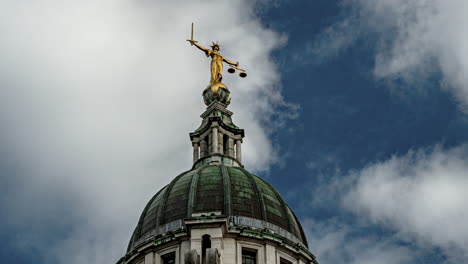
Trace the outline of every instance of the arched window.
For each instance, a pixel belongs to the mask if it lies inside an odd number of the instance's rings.
[[[211,248],[211,240],[209,235],[203,235],[202,238],[202,263],[205,264],[206,262],[206,252],[208,248]]]

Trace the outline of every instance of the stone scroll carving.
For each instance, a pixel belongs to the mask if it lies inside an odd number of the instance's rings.
[[[190,251],[189,251],[184,254],[184,264],[200,264],[200,257],[195,249]]]

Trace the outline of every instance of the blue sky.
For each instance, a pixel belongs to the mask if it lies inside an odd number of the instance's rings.
[[[27,1],[11,3],[1,1],[0,33],[5,39],[0,45],[1,128],[0,193],[0,256],[4,263],[112,263],[121,256],[142,209],[151,196],[174,177],[191,166],[188,133],[197,127],[204,107],[200,95],[207,81],[209,60],[186,43],[191,22],[195,22],[195,37],[203,46],[218,40],[226,56],[248,70],[249,76],[245,80],[228,76],[223,80],[231,88],[235,123],[246,130],[244,157],[246,167],[274,185],[300,218],[307,233],[310,249],[322,264],[355,263],[462,263],[468,261],[468,227],[468,194],[468,69],[467,3],[460,1],[355,0],[349,1],[212,1],[170,3],[166,1],[84,1],[80,3],[50,0],[40,5]]]
[[[296,1],[282,3],[263,12],[262,19],[269,26],[288,35],[288,44],[273,54],[282,71],[283,93],[286,101],[300,105],[299,116],[274,135],[285,153],[280,166],[274,166],[268,179],[283,193],[310,229],[311,250],[318,246],[317,256],[322,263],[455,263],[467,261],[463,246],[466,241],[466,228],[460,225],[466,213],[467,206],[453,208],[455,213],[440,217],[446,211],[438,200],[466,200],[466,195],[453,195],[435,190],[443,184],[455,183],[458,176],[466,180],[468,174],[466,163],[467,118],[463,106],[464,102],[454,94],[453,89],[466,90],[466,82],[455,89],[438,65],[442,51],[430,50],[425,58],[394,73],[378,73],[379,68],[392,63],[392,56],[397,57],[408,49],[412,38],[422,39],[420,45],[432,46],[431,40],[424,41],[424,32],[411,32],[418,36],[405,35],[404,31],[420,22],[429,32],[431,25],[423,19],[433,19],[446,8],[462,8],[467,5],[454,1],[446,4],[417,1],[408,4],[400,1]],[[457,238],[447,235],[434,235],[437,224],[456,225],[464,235]],[[381,13],[375,20],[383,25],[380,29],[366,24],[376,22],[366,16],[366,12]],[[420,199],[434,204],[430,208],[414,214],[405,212],[425,204]],[[459,157],[461,167],[457,172],[451,170],[449,164]],[[434,17],[424,17],[424,8],[434,9]],[[399,17],[386,17],[385,11],[406,14]],[[423,186],[433,178],[441,178],[439,184]],[[453,25],[447,23],[439,25],[449,32]],[[383,196],[379,198],[363,195],[364,191]],[[383,199],[373,204],[360,199]],[[461,154],[446,154],[457,147]],[[408,180],[413,186],[399,190]],[[450,48],[451,43],[442,43],[440,48]],[[420,188],[435,188],[427,192],[420,192]],[[437,155],[448,155],[438,162]],[[460,36],[455,41],[463,41],[467,36]],[[383,57],[389,57],[383,63],[378,60]],[[383,11],[379,4],[388,5]],[[420,220],[426,217],[438,220]],[[417,193],[407,195],[404,191]],[[404,29],[397,27],[403,23]]]

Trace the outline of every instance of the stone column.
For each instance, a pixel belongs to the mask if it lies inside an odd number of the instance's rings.
[[[243,163],[242,162],[241,147],[242,141],[243,140],[236,140],[236,158],[239,163]]]
[[[199,144],[197,143],[193,143],[193,163],[195,163],[199,158]]]
[[[218,140],[218,129],[217,127],[213,127],[212,130],[212,148],[211,152],[214,153],[219,153]]]
[[[234,155],[234,140],[231,138],[229,138],[228,141],[228,155],[233,158],[235,158]]]
[[[154,264],[155,262],[154,252],[151,252],[145,255],[144,263],[147,264]]]
[[[218,145],[219,143],[218,153],[225,154],[224,152],[223,139],[224,134],[220,131],[218,133]]]
[[[208,149],[206,140],[202,140],[200,143],[200,146],[201,158],[206,157],[208,155],[208,151],[207,151]]]
[[[280,263],[276,258],[276,250],[274,246],[267,244],[265,246],[265,251],[266,263]],[[278,258],[279,260],[279,257]]]

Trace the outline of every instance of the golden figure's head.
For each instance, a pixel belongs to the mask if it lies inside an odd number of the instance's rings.
[[[212,50],[217,51],[221,50],[220,49],[220,46],[217,41],[215,44],[213,41],[213,45],[211,45]]]

